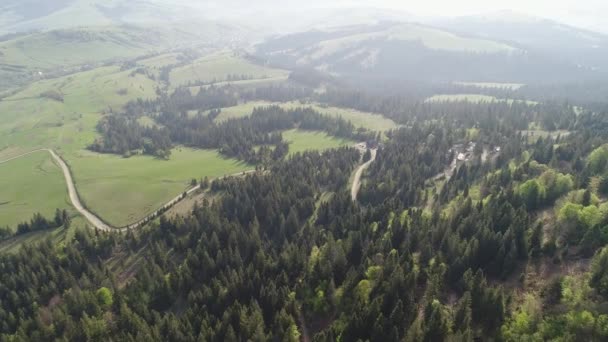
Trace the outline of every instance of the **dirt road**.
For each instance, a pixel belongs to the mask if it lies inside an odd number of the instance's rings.
[[[359,167],[356,171],[351,190],[351,196],[353,201],[356,201],[357,196],[361,185],[360,183],[362,174],[365,169],[375,160],[377,153],[377,149],[372,149],[371,152],[371,156],[370,160],[360,166]]]
[[[55,161],[60,167],[64,175],[70,199],[74,208],[78,211],[96,228],[103,231],[113,231],[116,229],[104,223],[98,216],[86,209],[80,200],[74,184],[70,169],[69,168],[62,158],[57,155],[53,150],[48,149],[47,151],[49,152]]]
[[[105,231],[110,231],[115,229],[106,224],[97,216],[85,208],[82,204],[77,193],[70,170],[66,163],[51,149],[37,149],[0,162],[0,165],[16,159],[38,152],[48,152],[61,169],[65,179],[70,200],[75,209],[81,214],[96,228]]]
[[[63,159],[52,149],[37,149],[0,162],[2,164],[38,152],[48,152],[59,166],[64,176],[70,200],[74,208],[85,217],[88,222],[94,227],[103,231],[125,231],[131,229],[137,228],[154,218],[158,215],[160,211],[167,209],[171,207],[183,199],[183,193],[177,196],[162,206],[157,210],[134,223],[124,227],[113,227],[107,224],[99,217],[84,206],[80,200],[70,169]],[[244,175],[255,171],[255,169],[234,174],[229,176],[235,176]],[[187,196],[200,188],[198,185],[186,191]]]

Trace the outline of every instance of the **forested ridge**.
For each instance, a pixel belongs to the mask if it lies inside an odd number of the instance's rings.
[[[364,92],[330,89],[320,95],[292,86],[238,91],[230,87],[202,88],[197,95],[179,89],[154,101],[132,101],[121,113],[107,113],[98,126],[101,136],[90,148],[102,152],[126,154],[138,149],[163,158],[174,144],[218,149],[221,153],[260,165],[255,173],[215,180],[188,214],[162,218],[139,230],[117,235],[83,229],[59,245],[47,241],[26,246],[13,254],[0,254],[0,340],[264,341],[543,341],[608,340],[608,211],[608,128],[607,111],[577,111],[569,103],[443,102],[430,103],[397,96],[379,96]],[[255,108],[250,117],[215,123],[220,108],[245,99],[289,99],[293,96],[383,114],[402,126],[383,135],[357,129],[348,121],[319,113],[305,106],[289,110],[274,106]],[[376,159],[365,172],[357,202],[352,200],[349,189],[351,174],[364,158],[359,150],[346,147],[320,152],[289,154],[280,132],[292,128],[324,131],[335,136],[361,140],[380,140]],[[148,115],[158,126],[142,127],[136,119]]]

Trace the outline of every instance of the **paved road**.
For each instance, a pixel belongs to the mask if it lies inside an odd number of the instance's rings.
[[[363,171],[375,160],[377,153],[377,149],[372,149],[371,152],[371,156],[370,160],[360,166],[359,167],[356,171],[351,190],[351,196],[353,201],[356,201],[357,196],[361,185],[360,182]]]
[[[65,161],[51,149],[37,149],[0,162],[2,164],[38,152],[48,152],[60,167],[64,176],[68,190],[70,200],[75,209],[86,218],[93,227],[103,231],[124,231],[140,227],[144,223],[156,217],[161,210],[170,208],[178,202],[183,199],[183,193],[177,196],[162,206],[157,210],[138,221],[137,222],[124,227],[114,227],[107,224],[95,214],[88,210],[81,202],[74,183],[71,171]],[[250,170],[238,173],[229,176],[243,175],[256,171],[254,170]],[[199,189],[198,185],[186,191],[188,195]]]

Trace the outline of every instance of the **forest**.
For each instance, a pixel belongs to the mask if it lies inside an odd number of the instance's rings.
[[[121,234],[81,229],[68,241],[56,247],[49,240],[0,257],[0,332],[3,340],[264,341],[514,341],[573,340],[600,341],[608,339],[608,229],[608,130],[607,111],[578,113],[569,103],[427,102],[336,88],[319,95],[293,86],[237,92],[230,87],[201,89],[197,96],[180,89],[155,101],[138,100],[127,105],[122,113],[108,113],[97,127],[102,137],[89,147],[99,152],[127,154],[137,150],[164,158],[174,144],[204,148],[217,148],[223,153],[259,165],[255,173],[215,180],[187,214],[170,217],[164,216],[139,230]],[[221,107],[246,99],[289,99],[300,96],[333,105],[377,112],[402,124],[382,138],[374,132],[358,130],[347,120],[324,115],[306,107],[288,110],[275,106],[255,108],[251,116],[215,123]],[[377,156],[365,173],[358,201],[353,201],[348,190],[352,172],[371,155],[346,146],[324,152],[310,151],[289,156],[280,131],[298,127],[362,141],[382,139]],[[534,265],[572,267],[578,263],[588,264],[588,271],[576,274],[556,273],[542,281],[534,279]],[[448,171],[460,146],[471,146],[470,158]],[[143,115],[151,117],[158,126],[142,127],[136,120]],[[69,225],[69,220],[60,213],[46,224]],[[38,229],[41,218],[37,216],[19,230]]]
[[[179,88],[169,98],[152,101],[135,101],[127,105],[125,112],[117,115],[108,114],[97,124],[97,129],[101,136],[88,147],[95,152],[120,154],[126,157],[139,153],[167,159],[170,155],[171,148],[178,144],[195,148],[218,149],[224,155],[256,164],[262,164],[281,159],[288,153],[288,147],[282,138],[281,131],[297,128],[304,130],[324,131],[333,136],[355,140],[364,141],[375,138],[374,132],[355,129],[351,123],[341,118],[336,118],[322,114],[308,107],[304,107],[286,110],[278,106],[271,106],[255,108],[249,117],[234,119],[218,123],[213,120],[221,113],[221,107],[236,104],[236,95],[230,87],[219,89],[201,90],[194,97],[187,88]],[[271,88],[266,92],[259,90],[254,93],[265,99],[273,98],[279,94],[288,94],[280,98],[290,97],[289,90]],[[145,114],[161,127],[143,127],[136,120]],[[194,115],[187,114],[194,109],[198,109]]]

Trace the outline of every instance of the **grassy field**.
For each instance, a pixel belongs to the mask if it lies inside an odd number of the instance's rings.
[[[266,79],[282,77],[286,78],[289,73],[287,70],[275,69],[254,64],[238,56],[231,52],[221,52],[201,58],[186,66],[173,69],[170,75],[170,82],[173,87],[186,84],[190,82],[226,82],[229,75],[243,75],[257,79]]]
[[[130,77],[131,70],[122,71],[117,67],[105,67],[56,79],[36,82],[22,91],[0,102],[0,161],[36,148],[47,147],[55,149],[71,167],[80,195],[90,208],[112,224],[121,225],[148,212],[183,191],[192,177],[215,176],[233,173],[249,167],[232,160],[223,159],[214,151],[175,150],[169,162],[147,157],[135,157],[126,160],[118,156],[96,154],[85,150],[86,146],[93,142],[98,135],[95,128],[104,111],[117,111],[128,101],[139,97],[148,98],[155,96],[155,83],[141,74]],[[50,90],[63,94],[63,102],[41,97],[40,94]],[[59,195],[64,204],[65,185],[61,183]],[[119,95],[119,89],[128,89],[127,95]],[[31,217],[31,210],[19,220]],[[22,181],[27,181],[30,176],[26,176]],[[54,209],[57,204],[49,204]]]
[[[457,85],[476,87],[480,88],[503,89],[512,90],[516,90],[524,86],[524,84],[518,83],[503,83],[483,82],[452,82]]]
[[[21,65],[31,68],[45,69],[88,63],[92,63],[119,57],[133,57],[145,53],[148,47],[124,43],[130,39],[136,38],[143,41],[143,36],[135,37],[133,32],[125,31],[119,28],[109,27],[105,29],[86,29],[57,32],[46,32],[34,34],[0,43],[0,50],[2,54],[0,60],[1,64]]]
[[[4,158],[2,150],[8,147],[17,147],[28,149],[43,147],[55,148],[64,155],[81,149],[91,143],[96,136],[95,127],[103,110],[117,110],[130,100],[138,98],[151,98],[155,96],[155,82],[141,75],[130,76],[130,70],[122,71],[117,67],[104,67],[56,79],[36,82],[17,94],[0,101],[0,158]],[[46,91],[55,91],[63,96],[63,102],[40,96]],[[119,89],[127,89],[127,95],[118,95]]]
[[[126,159],[116,155],[102,154],[93,153],[89,151],[81,151],[71,156],[67,161],[75,172],[75,180],[77,188],[83,200],[87,206],[111,224],[117,226],[122,226],[132,222],[150,213],[189,187],[189,183],[192,178],[200,179],[206,176],[212,178],[235,173],[253,168],[252,166],[230,159],[223,158],[217,151],[201,150],[196,150],[185,148],[175,148],[172,153],[170,160],[161,160],[147,156],[137,156]]]
[[[426,99],[425,102],[457,102],[466,101],[475,103],[488,102],[506,102],[510,104],[514,102],[520,100],[506,99],[500,99],[493,96],[484,95],[480,94],[441,94],[439,95],[435,95]],[[538,103],[534,101],[526,101],[526,104],[533,105]]]
[[[285,141],[289,143],[289,154],[292,155],[296,153],[312,150],[317,150],[321,151],[338,147],[354,145],[355,142],[347,139],[343,139],[330,136],[323,132],[314,131],[296,130],[295,129],[283,132],[283,137]]]
[[[512,52],[518,50],[509,45],[489,40],[471,38],[460,36],[444,31],[432,28],[414,24],[402,24],[391,26],[386,29],[372,32],[360,33],[355,33],[346,36],[324,40],[304,50],[301,57],[300,62],[305,62],[316,61],[354,47],[363,42],[371,40],[384,39],[391,41],[414,41],[419,42],[430,49],[463,52],[494,53],[503,52]]]
[[[222,121],[234,118],[238,118],[250,115],[255,107],[274,105],[278,105],[284,108],[310,107],[324,114],[335,116],[340,116],[346,120],[350,121],[357,127],[361,127],[376,131],[386,131],[398,127],[392,120],[386,118],[379,114],[363,112],[352,109],[348,109],[321,105],[319,104],[303,104],[299,102],[276,103],[261,101],[253,101],[233,107],[223,108],[221,113],[215,120]]]
[[[247,80],[227,81],[213,83],[213,86],[218,87],[229,85],[247,89],[248,88],[252,88],[279,84],[288,80],[288,75],[280,75],[282,76],[264,78]],[[201,87],[206,88],[210,87],[212,85],[204,85],[198,86],[189,87],[191,93],[194,95],[198,94]]]
[[[161,68],[165,66],[173,65],[179,63],[180,60],[178,59],[179,53],[166,53],[168,54],[163,54],[153,57],[137,61],[137,64],[148,67],[155,68]]]
[[[0,209],[0,225],[16,228],[17,224],[30,219],[35,212],[39,212],[47,218],[51,218],[57,208],[64,209],[69,208],[67,192],[63,175],[58,166],[54,164],[50,155],[45,151],[41,151],[4,163],[0,165]]]

